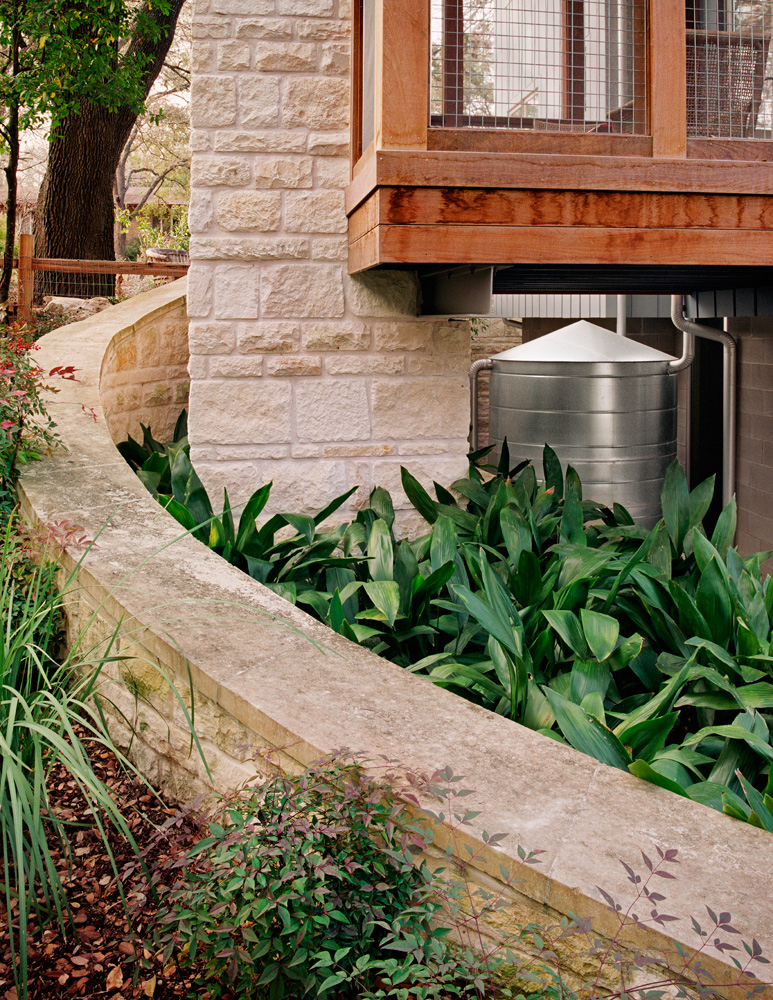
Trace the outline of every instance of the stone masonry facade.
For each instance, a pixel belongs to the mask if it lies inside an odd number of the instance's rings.
[[[434,479],[446,486],[463,472],[468,445],[470,336],[468,323],[419,316],[419,283],[411,271],[380,271],[352,277],[347,274],[347,226],[343,193],[349,181],[349,0],[196,0],[193,29],[191,255],[189,279],[190,435],[195,466],[215,496],[225,484],[238,504],[263,482],[274,480],[271,510],[313,511],[352,486],[359,485],[358,505],[377,484],[391,490],[397,508],[408,507],[399,485],[401,464],[429,486]]]

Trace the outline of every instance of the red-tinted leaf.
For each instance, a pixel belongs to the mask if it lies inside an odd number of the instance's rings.
[[[642,850],[641,854],[645,865],[651,873],[653,869],[653,865],[651,861],[646,854]]]
[[[616,904],[614,900],[607,892],[597,885],[596,887],[601,895],[609,905],[612,910],[615,910]]]
[[[674,880],[677,877],[668,872],[660,870],[655,870],[654,874],[662,878],[670,879]]]

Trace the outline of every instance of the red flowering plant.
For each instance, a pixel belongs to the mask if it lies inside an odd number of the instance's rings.
[[[42,390],[52,388],[43,384],[44,374],[31,357],[31,352],[38,347],[30,338],[28,328],[14,324],[0,332],[0,508],[9,512],[14,502],[13,488],[19,466],[40,457],[52,449],[59,441],[54,422],[47,413],[41,399]]]

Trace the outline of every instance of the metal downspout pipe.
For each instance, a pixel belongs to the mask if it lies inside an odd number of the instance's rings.
[[[737,347],[735,339],[725,330],[721,331],[686,319],[683,314],[682,297],[674,294],[671,300],[671,318],[674,326],[683,333],[683,349],[681,357],[669,363],[669,374],[673,375],[689,367],[694,359],[694,336],[722,343],[723,347],[723,448],[722,471],[723,491],[722,500],[723,508],[732,499],[736,489],[736,437]]]
[[[471,395],[471,451],[477,451],[479,447],[478,438],[478,375],[483,370],[491,369],[494,362],[490,359],[479,359],[472,363],[469,372]]]

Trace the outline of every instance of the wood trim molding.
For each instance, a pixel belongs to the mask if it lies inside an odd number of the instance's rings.
[[[379,225],[356,243],[368,246],[377,259],[363,265],[361,254],[359,268],[381,264],[544,264],[650,265],[655,261],[661,264],[737,266],[773,266],[773,241],[767,231],[752,231],[697,229],[637,229],[570,227],[461,226],[455,227]]]
[[[376,71],[376,120],[375,124],[376,146],[381,149],[426,149],[429,108],[429,0],[378,0],[377,8]]]
[[[747,194],[770,194],[773,189],[773,164],[735,160],[688,160],[642,157],[562,155],[549,156],[527,153],[499,153],[435,151],[392,151],[376,151],[374,158],[373,186],[409,186],[413,187],[558,189],[579,191],[645,191]],[[360,201],[367,195],[367,191],[360,194]]]
[[[686,24],[684,4],[668,0],[649,0],[648,58],[650,98],[649,102],[651,129],[653,141],[653,156],[657,158],[685,158],[687,154],[686,140],[687,128],[686,93]]]

